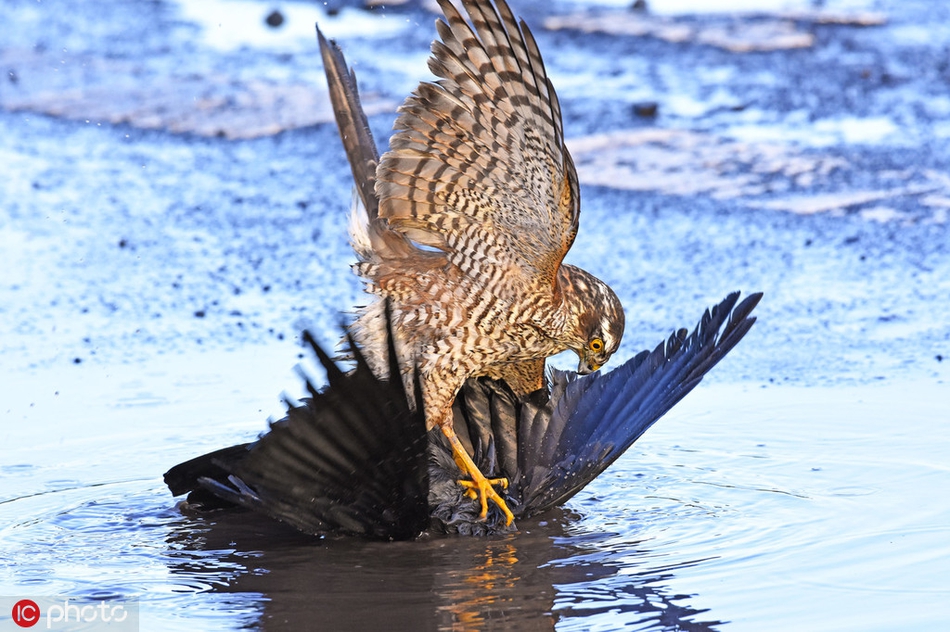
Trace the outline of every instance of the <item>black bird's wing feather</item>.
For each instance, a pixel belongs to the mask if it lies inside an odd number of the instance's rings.
[[[519,450],[520,461],[518,487],[521,502],[519,518],[536,514],[565,502],[606,469],[650,427],[698,384],[702,378],[744,336],[756,319],[749,315],[761,298],[761,293],[752,294],[736,306],[739,293],[732,293],[705,314],[690,336],[684,328],[675,332],[651,352],[644,351],[613,371],[580,377],[573,373],[552,372],[551,401],[557,403],[549,416],[546,409],[527,416],[522,408]]]
[[[377,379],[355,345],[356,369],[348,374],[341,371],[317,343],[307,334],[306,339],[326,369],[330,384],[321,393],[307,379],[312,398],[289,410],[286,418],[271,425],[270,431],[253,444],[226,449],[176,466],[165,477],[174,492],[200,487],[226,501],[261,512],[308,533],[348,533],[383,539],[405,539],[415,537],[429,525],[427,437],[423,415],[410,409],[402,379],[384,381]],[[395,352],[390,338],[391,369],[399,375]]]

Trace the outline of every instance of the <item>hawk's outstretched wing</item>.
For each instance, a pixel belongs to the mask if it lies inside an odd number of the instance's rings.
[[[376,174],[380,216],[413,241],[446,252],[447,259],[472,279],[495,279],[504,274],[506,288],[522,297],[525,288],[553,285],[557,270],[576,234],[579,216],[579,194],[574,164],[564,144],[560,108],[536,44],[526,24],[517,21],[505,1],[463,0],[475,31],[448,0],[438,0],[448,22],[436,22],[442,42],[434,41],[428,67],[440,78],[436,83],[422,83],[401,107],[390,149],[383,156]]]
[[[375,174],[379,160],[379,156],[360,100],[354,71],[348,69],[342,52],[335,42],[327,41],[317,26],[317,34],[328,84],[328,91],[343,145],[350,165],[357,191],[369,220],[375,220],[378,215],[378,199],[375,193]]]

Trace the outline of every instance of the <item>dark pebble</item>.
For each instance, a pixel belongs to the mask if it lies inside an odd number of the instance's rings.
[[[266,17],[265,21],[267,25],[273,28],[278,28],[284,23],[285,19],[281,12],[275,9]]]
[[[633,104],[633,113],[637,116],[647,118],[652,118],[656,116],[658,111],[658,104],[655,102],[643,102]]]

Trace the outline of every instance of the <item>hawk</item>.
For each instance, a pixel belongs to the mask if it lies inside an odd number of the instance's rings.
[[[446,20],[435,23],[441,40],[434,41],[428,67],[440,79],[422,83],[400,108],[389,150],[379,159],[358,100],[354,77],[348,72],[339,49],[320,38],[332,99],[359,193],[350,224],[351,239],[358,258],[355,268],[376,300],[360,309],[349,331],[377,376],[388,376],[385,307],[389,305],[403,379],[411,385],[417,372],[427,428],[440,427],[451,445],[457,464],[472,480],[460,481],[480,501],[481,517],[486,517],[488,499],[500,506],[510,524],[513,516],[492,485],[507,485],[507,480],[485,478],[454,432],[452,405],[466,379],[481,376],[505,380],[519,397],[543,387],[545,358],[571,348],[580,356],[578,373],[595,372],[618,349],[624,329],[624,311],[614,291],[590,273],[562,262],[578,231],[580,206],[576,167],[564,143],[560,107],[534,38],[525,23],[517,20],[504,0],[462,0],[471,25],[448,0],[438,0]]]

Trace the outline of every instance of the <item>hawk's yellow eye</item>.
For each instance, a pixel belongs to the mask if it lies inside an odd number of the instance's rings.
[[[589,343],[589,347],[593,352],[598,353],[604,350],[604,342],[599,338],[593,338]]]

